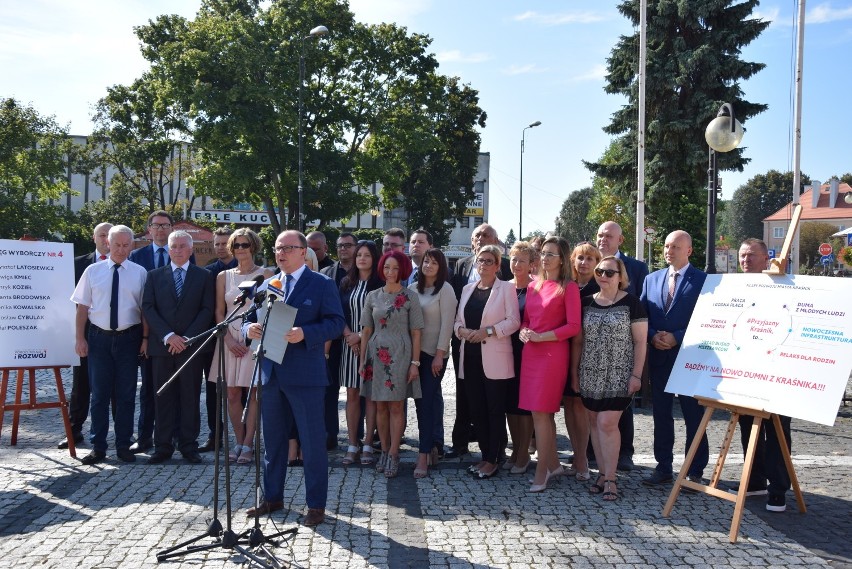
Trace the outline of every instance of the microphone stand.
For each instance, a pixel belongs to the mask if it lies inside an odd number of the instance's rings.
[[[217,338],[218,354],[216,401],[216,410],[217,422],[215,430],[213,504],[213,517],[206,532],[174,546],[158,552],[156,557],[158,562],[200,551],[204,551],[220,547],[239,550],[244,555],[261,565],[267,567],[261,559],[244,550],[240,545],[246,543],[244,534],[236,535],[232,529],[232,515],[230,483],[231,478],[229,461],[224,460],[225,469],[226,526],[224,530],[218,517],[219,502],[220,446],[224,440],[224,454],[229,453],[229,438],[222,436],[221,430],[227,419],[226,414],[225,349],[224,337],[228,332],[228,325],[238,319],[244,319],[244,315],[236,313],[245,305],[246,297],[241,297],[238,304],[226,318],[212,328],[186,341],[186,345],[191,345],[201,338],[206,338],[199,348],[171,378],[158,390],[157,395],[162,395],[164,390],[175,380],[186,365],[199,354],[202,350],[213,338]],[[203,545],[190,545],[206,537],[210,537],[217,541]]]

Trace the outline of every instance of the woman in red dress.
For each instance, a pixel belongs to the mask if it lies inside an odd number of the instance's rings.
[[[564,473],[556,452],[556,430],[554,416],[558,411],[568,376],[569,362],[569,339],[580,331],[581,319],[579,290],[577,284],[571,280],[570,245],[563,237],[549,237],[542,245],[539,279],[529,284],[520,337],[524,345],[522,357],[519,407],[532,411],[538,455],[538,463],[530,492],[540,492],[546,489],[549,478]]]

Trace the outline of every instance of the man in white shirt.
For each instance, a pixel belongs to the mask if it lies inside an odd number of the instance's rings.
[[[77,305],[75,350],[80,357],[87,357],[91,394],[91,423],[93,450],[80,461],[87,466],[101,462],[106,458],[106,439],[109,428],[109,407],[112,394],[115,393],[115,414],[114,423],[117,457],[124,462],[135,462],[135,455],[129,450],[133,429],[138,356],[146,350],[146,333],[143,329],[141,310],[142,295],[148,271],[127,259],[132,248],[133,232],[129,227],[118,225],[109,230],[110,257],[103,262],[91,264],[83,273],[71,298]]]

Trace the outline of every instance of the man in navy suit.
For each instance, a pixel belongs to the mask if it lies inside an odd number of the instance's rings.
[[[623,254],[620,249],[624,239],[621,226],[613,221],[606,221],[599,228],[597,234],[597,246],[603,257],[614,256],[622,260],[628,273],[629,282],[627,291],[637,297],[641,295],[643,283],[649,271],[647,265],[643,262]],[[617,467],[619,471],[631,471],[634,465],[632,457],[634,453],[634,417],[632,403],[621,415],[618,426],[621,437],[621,443]]]
[[[75,445],[80,444],[85,440],[81,431],[89,413],[90,391],[87,357],[80,357],[80,364],[72,368],[72,386],[69,404],[69,417]],[[75,273],[75,287],[82,275],[87,267],[99,261],[107,259],[109,252],[108,234],[113,225],[105,222],[95,226],[93,233],[93,238],[96,248],[94,252],[75,257],[74,261]],[[63,438],[58,444],[58,449],[68,449],[68,438]],[[86,328],[85,335],[89,334]]]
[[[200,429],[199,401],[202,379],[203,357],[191,357],[198,348],[186,345],[186,339],[197,335],[208,329],[213,318],[215,303],[215,285],[212,275],[207,271],[190,263],[193,246],[192,237],[186,231],[175,231],[169,235],[170,254],[171,260],[169,264],[149,272],[143,295],[142,310],[149,327],[148,355],[151,357],[155,389],[159,390],[178,370],[182,368],[176,380],[161,394],[156,395],[155,404],[156,417],[154,434],[155,450],[149,460],[149,464],[157,464],[169,459],[175,450],[173,442],[176,433],[178,441],[178,449],[188,463],[201,463],[197,441]],[[213,349],[211,344],[204,349]]]
[[[664,392],[691,316],[707,275],[689,264],[689,257],[692,252],[692,238],[687,232],[678,230],[671,233],[665,238],[664,255],[669,267],[653,272],[645,279],[641,297],[648,314],[648,330],[649,346],[648,357],[652,394],[654,431],[654,454],[658,464],[651,476],[643,480],[644,485],[656,486],[672,482],[673,447],[674,443],[673,394]],[[686,426],[686,450],[691,446],[703,414],[701,407],[693,397],[677,395]],[[688,479],[700,483],[709,458],[708,441],[705,433],[688,472]]]
[[[281,365],[265,357],[261,364],[262,389],[261,410],[265,452],[264,461],[264,499],[248,510],[247,515],[266,514],[283,508],[283,492],[287,471],[289,437],[294,424],[298,429],[304,460],[307,512],[303,523],[307,526],[316,526],[324,521],[328,489],[328,457],[325,447],[326,434],[323,415],[324,397],[329,380],[325,360],[324,343],[342,335],[345,321],[337,287],[332,279],[305,268],[306,237],[298,231],[283,231],[276,240],[275,248],[276,262],[281,271],[275,278],[281,281],[286,304],[297,309],[294,325],[284,337],[264,341],[286,341],[288,345]],[[262,324],[253,323],[245,325],[246,337],[253,339],[262,338]]]

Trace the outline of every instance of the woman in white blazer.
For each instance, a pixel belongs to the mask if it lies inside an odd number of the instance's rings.
[[[489,479],[499,472],[498,460],[506,440],[505,424],[506,380],[514,377],[514,362],[511,335],[521,327],[515,285],[497,278],[502,252],[498,246],[486,245],[478,251],[475,263],[479,280],[464,286],[454,325],[455,334],[461,341],[458,375],[463,381],[468,397],[471,414],[482,454],[481,461],[470,467],[470,472],[480,479]]]

